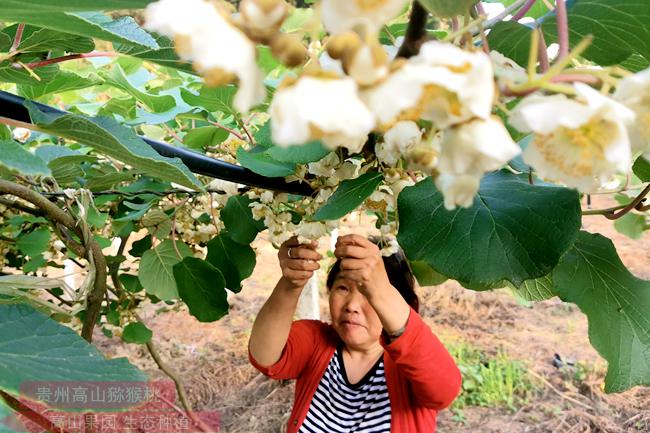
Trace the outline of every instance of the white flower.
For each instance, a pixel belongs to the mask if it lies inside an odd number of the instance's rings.
[[[272,135],[274,143],[283,146],[302,144],[314,139],[319,139],[330,148],[346,147],[353,153],[358,153],[366,141],[368,134],[374,126],[373,116],[358,97],[357,84],[351,78],[323,78],[303,76],[294,83],[277,89],[269,110],[272,120]]]
[[[339,183],[344,180],[351,179],[358,177],[361,167],[363,160],[358,158],[348,158],[335,170],[333,174],[329,179],[331,184],[335,185]]]
[[[61,251],[63,249],[67,247],[65,245],[61,240],[57,239],[56,239],[52,244],[53,249],[57,251]]]
[[[253,106],[263,101],[266,93],[262,80],[262,75],[256,63],[256,48],[252,41],[236,27],[211,3],[205,0],[161,0],[147,6],[145,13],[145,28],[175,39],[175,47],[181,58],[193,61],[195,69],[204,76],[208,85],[222,85],[231,82],[236,78],[239,84],[239,89],[232,104],[240,111],[247,111]]]
[[[388,257],[399,252],[400,248],[399,244],[395,238],[391,236],[387,241],[385,246],[381,249],[381,253],[383,257]]]
[[[16,127],[12,132],[12,135],[14,139],[22,143],[24,143],[29,139],[31,135],[31,131],[28,129],[20,127]]]
[[[447,210],[452,210],[459,206],[467,208],[472,206],[474,198],[479,190],[481,175],[469,174],[458,175],[448,174],[439,174],[435,180],[435,184],[438,190],[443,194],[444,200],[444,205]]]
[[[627,77],[620,81],[614,96],[618,100],[634,111],[636,115],[636,122],[628,126],[628,132],[634,150],[645,152],[646,157],[650,158],[650,68]]]
[[[521,152],[520,147],[513,141],[505,127],[500,120],[493,118],[486,119],[475,119],[448,129],[444,131],[441,146],[441,151],[438,168],[441,173],[458,175],[467,174],[481,175],[490,171],[497,170]]]
[[[261,202],[267,204],[272,202],[274,198],[274,195],[272,191],[267,191],[269,190],[265,191],[260,195],[260,198]]]
[[[278,31],[288,12],[288,4],[283,0],[242,0],[239,7],[239,11],[249,34],[256,38],[268,38]]]
[[[323,222],[301,222],[298,226],[295,232],[298,238],[298,243],[308,243],[313,240],[317,240],[322,237],[328,234],[328,230],[327,225]]]
[[[395,166],[399,159],[420,143],[422,138],[422,131],[414,121],[401,121],[396,124],[384,134],[384,141],[377,144],[375,150],[377,156],[381,161],[390,166]]]
[[[335,34],[350,30],[354,30],[375,35],[385,23],[397,16],[406,4],[406,0],[378,0],[374,1],[360,0],[322,0],[321,5],[321,19],[326,30],[330,33]]]
[[[336,168],[339,164],[340,160],[336,153],[331,152],[317,162],[308,163],[308,169],[307,169],[309,173],[317,176],[330,177],[334,174]]]
[[[528,80],[528,76],[526,70],[520,66],[513,60],[504,56],[502,53],[492,50],[489,54],[491,60],[493,64],[494,74],[500,87],[505,87],[520,84]]]
[[[233,182],[220,179],[213,179],[208,185],[208,190],[215,190],[222,191],[229,195],[238,195],[238,185]]]
[[[490,59],[484,52],[468,52],[450,44],[437,41],[431,41],[422,45],[420,52],[394,71],[381,83],[362,92],[361,97],[375,115],[381,129],[387,129],[400,120],[417,120],[421,118],[432,121],[439,128],[445,128],[475,117],[486,118],[490,115],[494,96],[493,70]]]
[[[629,172],[631,161],[631,150],[626,125],[632,122],[635,116],[633,111],[582,83],[576,83],[575,88],[580,99],[572,100],[563,95],[544,96],[532,95],[524,99],[514,110],[509,123],[523,132],[534,132],[534,138],[523,153],[524,162],[532,166],[541,177],[561,182],[582,192],[592,192],[608,182],[616,172]]]
[[[378,41],[375,37],[367,37],[363,39],[353,31],[348,31],[329,38],[326,47],[330,58],[340,60],[344,72],[351,77],[358,83],[363,86],[371,85],[386,77],[389,71],[388,56],[382,45]]]

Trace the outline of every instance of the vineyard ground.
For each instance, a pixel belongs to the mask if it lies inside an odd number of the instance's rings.
[[[504,289],[484,294],[463,289],[454,282],[447,282],[439,286],[420,289],[421,313],[433,330],[445,342],[463,341],[490,354],[503,350],[509,358],[524,362],[539,389],[534,398],[514,410],[497,407],[467,407],[460,412],[442,411],[439,417],[438,432],[443,433],[506,433],[605,432],[609,433],[650,432],[650,388],[638,387],[621,394],[605,395],[601,387],[607,365],[589,344],[586,318],[577,308],[555,299],[528,305],[519,301]],[[255,243],[258,254],[258,264],[253,275],[244,282],[242,291],[229,297],[231,307],[230,314],[216,323],[200,323],[184,310],[157,314],[160,304],[148,306],[142,319],[154,332],[154,340],[162,357],[180,373],[188,390],[189,398],[195,409],[220,412],[222,432],[283,432],[293,401],[293,383],[271,381],[260,375],[248,362],[246,347],[251,326],[257,312],[270,293],[279,275],[276,250],[260,235]],[[602,233],[613,239],[623,261],[635,275],[650,280],[650,235],[636,242],[616,232],[612,223],[601,216],[585,217],[584,230]],[[108,339],[97,330],[94,341],[107,356],[126,356],[153,378],[163,378],[143,346],[123,344],[118,338]],[[574,370],[558,369],[553,364],[554,354],[582,365],[578,379],[572,378]],[[346,232],[367,233],[372,225],[364,218],[355,220]],[[323,271],[321,276],[321,320],[328,320]],[[608,207],[610,202],[596,197],[593,207]],[[321,240],[321,252],[326,253],[330,241]]]

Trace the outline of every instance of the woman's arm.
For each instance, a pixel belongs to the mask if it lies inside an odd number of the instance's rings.
[[[297,304],[302,290],[315,271],[319,268],[318,260],[322,257],[315,249],[317,245],[315,241],[310,245],[300,245],[295,237],[285,242],[278,253],[282,275],[272,293],[265,303],[255,319],[249,342],[249,352],[258,364],[262,366],[269,366],[275,364],[280,358],[287,341]],[[291,248],[291,258],[287,255]]]

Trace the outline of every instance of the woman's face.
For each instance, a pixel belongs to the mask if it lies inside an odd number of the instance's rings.
[[[351,349],[368,349],[379,343],[379,339],[383,328],[380,320],[376,312],[366,298],[358,290],[355,282],[344,278],[336,277],[330,291],[329,302],[333,326],[345,344]]]

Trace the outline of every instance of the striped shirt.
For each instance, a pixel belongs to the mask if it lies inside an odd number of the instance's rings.
[[[352,384],[348,381],[342,356],[342,347],[339,346],[330,361],[323,375],[312,399],[305,419],[300,428],[298,433],[389,433],[391,421],[391,407],[384,372],[383,355],[358,383]]]

